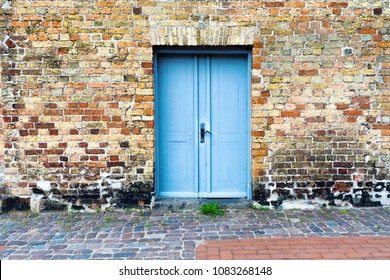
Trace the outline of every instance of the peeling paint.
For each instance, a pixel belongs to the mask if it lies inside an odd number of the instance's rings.
[[[4,10],[8,10],[12,8],[11,3],[10,1],[6,1],[1,8]]]
[[[312,207],[367,207],[390,206],[390,182],[384,181],[360,182],[356,181],[352,183],[328,182],[313,182],[305,183],[301,182],[283,183],[275,183],[259,184],[254,190],[254,200],[260,204],[265,206],[270,205],[274,207],[289,208],[302,208],[309,209]]]
[[[37,186],[41,189],[45,191],[49,191],[51,188],[51,182],[49,181],[39,181],[35,183],[37,184]]]

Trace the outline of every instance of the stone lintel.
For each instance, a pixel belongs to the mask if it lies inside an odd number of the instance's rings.
[[[244,46],[253,45],[254,40],[255,28],[254,26],[246,27],[209,27],[205,28],[187,27],[152,27],[150,32],[151,34],[151,42],[153,46]]]

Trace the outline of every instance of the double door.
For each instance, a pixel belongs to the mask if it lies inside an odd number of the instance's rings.
[[[249,122],[248,117],[248,55],[194,54],[170,54],[158,54],[157,58],[156,107],[156,170],[157,196],[162,198],[167,197],[180,197],[229,198],[248,197]]]

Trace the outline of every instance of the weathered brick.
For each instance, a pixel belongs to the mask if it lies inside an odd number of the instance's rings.
[[[107,162],[107,167],[125,167],[126,165],[126,163],[125,162],[117,161],[111,161]]]
[[[64,167],[64,163],[62,162],[47,162],[43,163],[43,166],[46,168],[62,168]]]
[[[44,150],[44,154],[47,155],[56,155],[63,154],[64,152],[64,150],[62,149],[46,149],[48,150]]]
[[[318,75],[318,70],[312,69],[314,70],[299,70],[298,74],[301,76],[313,76]]]
[[[47,129],[54,128],[54,123],[36,123],[35,126],[36,129]]]
[[[86,154],[105,154],[105,150],[103,149],[86,149]]]
[[[377,34],[377,30],[373,28],[368,28],[370,29],[362,29],[358,30],[358,34]]]
[[[329,7],[334,8],[346,8],[348,6],[348,2],[330,2],[329,5]]]
[[[373,11],[374,15],[381,15],[383,11],[383,9],[381,8],[374,8]]]
[[[95,174],[120,174],[128,181],[140,180],[154,185],[156,165],[155,152],[157,98],[155,63],[155,49],[173,46],[207,50],[208,46],[230,49],[242,45],[252,54],[248,69],[250,85],[248,91],[250,124],[251,180],[254,184],[267,182],[268,186],[278,186],[280,197],[288,196],[284,189],[297,185],[307,197],[321,196],[320,191],[304,192],[309,188],[331,188],[340,180],[352,184],[343,186],[344,191],[352,190],[353,181],[375,180],[380,182],[389,180],[387,157],[389,153],[388,137],[390,133],[389,118],[390,63],[386,60],[390,47],[387,32],[385,6],[367,1],[242,1],[234,0],[221,3],[217,1],[90,1],[85,5],[79,1],[54,5],[49,1],[12,1],[13,8],[1,16],[1,26],[8,35],[2,39],[4,49],[1,64],[2,97],[0,127],[0,164],[0,173],[12,175],[12,180],[7,182],[7,191],[16,192],[34,185],[36,178],[43,178],[66,189],[73,185],[69,181],[80,180],[88,185],[96,184],[97,178],[83,172],[88,169]],[[34,180],[26,181],[26,174],[34,174]],[[328,187],[324,182],[334,183]]]
[[[378,45],[378,47],[383,48],[390,48],[390,42],[379,42]]]
[[[364,111],[358,110],[346,110],[342,113],[346,116],[361,116],[363,112]]]
[[[305,6],[305,2],[286,2],[285,5],[286,3],[286,7],[295,8],[304,8]]]
[[[25,150],[24,153],[26,155],[39,155],[43,154],[43,150],[38,149],[35,149],[31,150]]]
[[[265,132],[263,131],[252,131],[252,136],[257,137],[261,137],[265,135]]]
[[[264,7],[284,7],[285,3],[283,2],[264,2]]]
[[[301,112],[299,111],[282,111],[281,114],[282,117],[299,117],[301,114]]]

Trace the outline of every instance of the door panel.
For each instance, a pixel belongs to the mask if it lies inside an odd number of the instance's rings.
[[[212,130],[211,153],[211,192],[213,195],[220,194],[220,196],[246,196],[247,149],[247,121],[246,117],[247,103],[247,92],[246,61],[243,57],[219,56],[211,58],[211,126]]]
[[[159,181],[160,195],[166,197],[175,196],[177,192],[182,196],[195,196],[197,191],[195,188],[196,182],[197,165],[196,164],[197,159],[194,140],[194,122],[195,118],[194,101],[195,97],[194,90],[194,78],[195,72],[193,56],[177,56],[173,57],[165,56],[160,56],[158,62],[159,66],[158,73],[159,77],[158,90],[159,110],[158,119],[158,155]]]
[[[157,91],[157,152],[156,156],[157,164],[157,193],[159,197],[247,197],[248,160],[249,156],[248,142],[248,124],[247,113],[248,107],[247,56],[243,55],[159,55],[157,59],[158,76]],[[202,144],[199,135],[202,122],[206,129],[212,133],[206,133]]]

